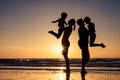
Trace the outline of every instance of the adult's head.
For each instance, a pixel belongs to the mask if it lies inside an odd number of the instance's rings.
[[[85,17],[84,20],[88,25],[91,21],[90,17]]]
[[[77,20],[77,24],[81,27],[85,25],[83,19],[81,18]]]
[[[75,18],[74,20],[73,18],[69,20],[68,23],[68,24],[72,26],[73,25],[75,25]]]

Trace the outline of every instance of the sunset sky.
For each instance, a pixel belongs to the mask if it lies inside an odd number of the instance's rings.
[[[60,39],[57,39],[53,36],[49,34],[48,33],[49,30],[54,30],[55,32],[59,32],[58,31],[57,23],[52,23],[50,22],[59,18],[62,12],[67,12],[68,16],[66,20],[67,21],[72,18],[75,18],[76,20],[80,18],[84,18],[85,16],[89,16],[95,24],[96,31],[97,37],[96,42],[106,44],[107,47],[105,48],[98,47],[92,48],[89,47],[90,55],[91,53],[91,58],[120,58],[120,29],[120,0],[0,0],[0,58],[62,58],[61,52],[60,50],[61,44],[61,40],[62,36]],[[81,51],[78,45],[78,25],[76,25],[76,31],[73,31],[69,39],[71,44],[69,50],[69,55],[67,55],[71,58],[81,58]]]

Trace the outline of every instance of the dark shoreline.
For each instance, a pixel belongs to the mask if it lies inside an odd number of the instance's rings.
[[[47,58],[43,59],[45,58],[33,59],[29,59],[23,58],[25,59],[0,59],[0,66],[24,66],[39,67],[43,67],[47,66],[54,67],[60,67],[58,66],[64,67],[65,65],[65,61],[63,59],[55,58],[51,59],[53,58],[49,59],[51,58]],[[106,58],[108,59],[104,58],[94,58],[93,60],[92,58],[86,66],[89,67],[120,67],[120,58]],[[77,58],[73,58],[75,59],[70,59],[70,63],[71,67],[81,67],[81,59]]]

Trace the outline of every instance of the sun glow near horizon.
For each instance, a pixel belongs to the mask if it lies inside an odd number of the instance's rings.
[[[0,16],[0,58],[63,58],[62,54],[62,50],[61,39],[57,39],[49,34],[48,33],[49,30],[54,30],[52,31],[58,32],[58,27],[57,23],[54,24],[50,22],[57,19],[61,17],[60,16],[61,12],[65,12],[69,14],[66,20],[67,21],[72,18],[78,19],[79,18],[83,18],[88,15],[95,24],[97,37],[96,43],[103,43],[107,46],[105,49],[99,48],[101,47],[95,48],[89,48],[90,54],[92,58],[120,58],[119,52],[120,52],[119,46],[119,42],[120,38],[118,34],[120,33],[120,26],[119,22],[120,16],[119,17],[120,12],[119,7],[120,7],[119,2],[120,4],[119,0],[109,0],[111,1],[103,0],[98,0],[100,1],[92,0],[94,1],[86,0],[69,0],[71,1],[63,0],[52,0],[54,1],[48,0],[33,0],[35,1],[29,0],[19,0],[21,1],[14,0],[8,1],[10,0],[0,0],[1,13]],[[68,52],[68,57],[71,58],[81,58],[81,50],[78,45],[78,26],[76,23],[76,30],[72,32],[72,33],[69,40],[70,40],[70,46]]]
[[[63,47],[60,45],[58,45],[54,48],[55,52],[60,53],[62,53]]]

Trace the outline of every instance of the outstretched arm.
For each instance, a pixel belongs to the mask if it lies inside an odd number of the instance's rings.
[[[55,23],[59,21],[59,18],[58,20],[52,21],[52,23]]]

